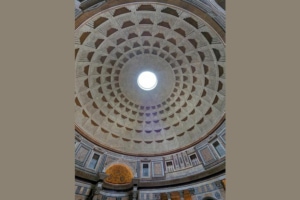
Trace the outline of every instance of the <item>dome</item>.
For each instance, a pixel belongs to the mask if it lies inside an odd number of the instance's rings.
[[[88,0],[80,3],[81,11],[76,10],[75,31],[75,173],[75,194],[77,199],[144,200],[189,200],[194,199],[203,200],[207,197],[220,200],[225,199],[225,136],[226,132],[225,121],[225,80],[226,76],[225,53],[224,10],[209,1],[204,3],[200,0],[144,1],[127,0],[123,1],[98,1]]]
[[[144,156],[155,156],[167,154],[191,147],[208,136],[225,119],[225,44],[223,38],[212,25],[196,14],[179,6],[157,2],[137,2],[133,3],[125,3],[104,9],[94,14],[77,25],[75,32],[75,69],[76,73],[75,88],[75,122],[76,130],[95,144],[110,150],[127,155]],[[137,82],[139,74],[145,71],[150,71],[154,73],[157,79],[157,84],[152,90],[144,90],[140,88]]]

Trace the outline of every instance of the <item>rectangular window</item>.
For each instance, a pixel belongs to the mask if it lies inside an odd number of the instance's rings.
[[[173,172],[174,170],[173,163],[171,162],[166,162],[167,167],[168,171],[169,172]]]
[[[94,154],[91,161],[90,162],[88,166],[88,168],[93,169],[95,169],[96,166],[100,156],[96,154]]]
[[[190,158],[193,164],[193,166],[195,166],[199,164],[198,161],[198,160],[195,154],[192,154],[191,156],[190,154]]]
[[[143,175],[144,177],[148,177],[149,175],[149,165],[147,164],[143,164]]]
[[[225,155],[225,151],[223,147],[220,145],[218,141],[215,141],[213,144],[213,145],[217,152],[220,157],[224,156]]]

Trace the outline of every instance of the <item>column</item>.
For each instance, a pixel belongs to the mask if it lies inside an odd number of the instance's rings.
[[[168,200],[171,200],[171,196],[169,192],[166,193],[167,195]]]
[[[133,200],[137,200],[138,198],[138,193],[137,186],[134,186],[133,189]]]
[[[99,181],[97,184],[96,188],[95,189],[94,195],[92,200],[103,200],[101,199],[100,198],[100,193],[102,190],[102,184],[104,183]]]
[[[183,191],[179,191],[180,196],[180,200],[184,200],[184,196]]]
[[[192,188],[188,189],[188,190],[192,198],[193,199],[197,198],[195,196],[195,189],[193,188]]]

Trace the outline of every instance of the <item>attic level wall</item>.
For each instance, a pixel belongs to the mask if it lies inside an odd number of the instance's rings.
[[[198,175],[209,172],[212,173],[216,169],[220,170],[225,168],[226,154],[226,134],[225,121],[215,132],[214,132],[204,140],[192,147],[179,152],[167,155],[154,157],[141,157],[129,156],[113,152],[93,144],[84,138],[78,133],[75,130],[75,171],[77,176],[91,180],[96,181],[99,179],[99,174],[105,174],[106,169],[111,166],[117,164],[124,164],[130,168],[133,174],[135,179],[139,180],[139,185],[146,185],[150,182],[156,182],[156,183],[180,179],[191,176]]]

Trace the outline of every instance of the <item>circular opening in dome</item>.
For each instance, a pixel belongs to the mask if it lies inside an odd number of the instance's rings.
[[[145,71],[141,73],[138,77],[137,81],[138,85],[141,89],[149,91],[150,90],[154,89],[156,87],[157,83],[157,79],[155,74],[149,71]]]

